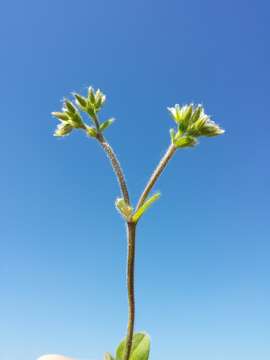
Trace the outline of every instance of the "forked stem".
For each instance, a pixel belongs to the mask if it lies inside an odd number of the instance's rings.
[[[129,360],[131,354],[135,320],[135,290],[134,292],[135,263],[136,228],[137,223],[127,221],[126,225],[127,229],[127,242],[128,246],[127,255],[127,272],[126,276],[128,296],[128,319],[126,343],[123,360]],[[130,205],[130,200],[127,186],[123,172],[120,163],[115,154],[112,148],[101,133],[98,133],[97,139],[109,158],[113,169],[115,173],[124,199],[126,204]],[[171,144],[163,157],[154,171],[147,184],[138,202],[136,209],[137,210],[142,206],[151,190],[159,177],[174,154],[176,150],[175,146]]]

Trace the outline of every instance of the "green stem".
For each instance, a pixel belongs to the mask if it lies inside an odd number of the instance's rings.
[[[129,307],[128,322],[126,344],[124,356],[123,360],[129,360],[130,354],[131,354],[133,334],[134,330],[135,314],[135,303],[134,280],[135,256],[136,231],[136,223],[128,222],[127,225],[128,250],[127,267],[127,278],[128,300]]]

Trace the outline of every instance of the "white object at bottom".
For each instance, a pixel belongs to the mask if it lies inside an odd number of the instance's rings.
[[[62,355],[45,355],[41,357],[36,360],[75,360],[74,358],[70,358]]]

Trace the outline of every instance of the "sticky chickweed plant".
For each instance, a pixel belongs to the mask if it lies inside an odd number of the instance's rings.
[[[105,354],[104,360],[148,360],[150,349],[150,338],[146,333],[142,332],[134,333],[135,309],[134,278],[135,250],[136,228],[142,216],[151,205],[160,197],[160,192],[150,196],[149,195],[156,182],[177,150],[196,146],[198,143],[198,138],[203,136],[211,137],[223,134],[224,130],[219,127],[204,111],[203,106],[191,104],[182,106],[177,104],[168,108],[169,113],[175,124],[175,128],[170,129],[170,143],[167,150],[152,174],[142,193],[136,206],[132,206],[125,177],[117,156],[105,137],[104,133],[114,122],[113,118],[101,121],[99,115],[100,111],[104,105],[106,97],[100,90],[95,91],[91,86],[85,97],[77,93],[73,93],[74,101],[64,100],[64,104],[61,112],[53,112],[52,114],[59,122],[53,136],[62,137],[69,135],[75,130],[81,130],[90,138],[97,141],[101,146],[107,155],[118,181],[121,193],[121,197],[117,198],[115,204],[116,208],[121,215],[126,225],[128,249],[127,264],[128,317],[127,333],[125,338],[118,347],[114,356],[108,353]],[[85,113],[90,120],[86,123],[81,113]]]

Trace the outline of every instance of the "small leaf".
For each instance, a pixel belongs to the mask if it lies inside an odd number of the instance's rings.
[[[97,133],[95,129],[91,127],[87,126],[86,131],[89,136],[92,137],[96,138],[97,137]]]
[[[140,332],[133,335],[133,338],[131,352],[129,360],[148,360],[149,356],[150,348],[150,338],[148,334]],[[116,360],[123,360],[125,353],[126,343],[126,339],[121,342],[116,351]]]
[[[115,205],[117,209],[125,220],[129,220],[130,215],[131,216],[133,209],[133,208],[126,203],[123,198],[117,198],[115,202]]]
[[[135,222],[137,222],[139,219],[144,213],[151,205],[153,203],[159,198],[161,194],[159,193],[157,193],[155,194],[147,200],[144,203],[134,214],[133,213],[132,220]]]
[[[171,128],[170,131],[171,142],[173,143],[174,141],[175,134],[175,130]]]
[[[102,132],[106,129],[113,123],[115,119],[113,118],[111,118],[107,120],[100,125],[100,131],[102,131]]]
[[[105,353],[104,356],[104,360],[114,360],[113,356],[109,353]]]

